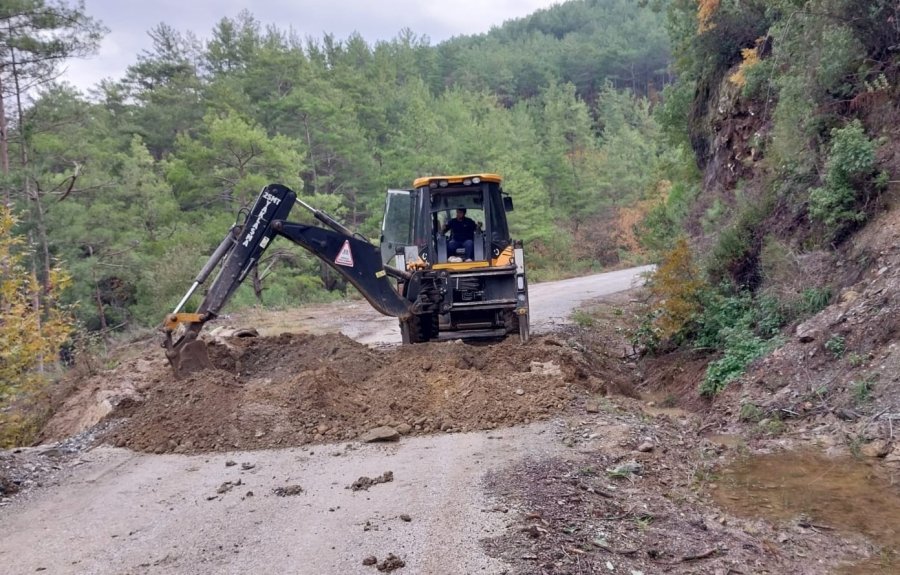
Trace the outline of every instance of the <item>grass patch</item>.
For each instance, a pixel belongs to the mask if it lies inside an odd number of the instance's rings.
[[[739,417],[741,421],[751,422],[755,423],[761,421],[764,417],[764,412],[756,404],[748,402],[749,403],[742,403],[740,409]]]
[[[836,358],[841,358],[846,350],[846,340],[842,335],[834,334],[824,344],[825,349]]]
[[[854,402],[858,405],[871,401],[875,383],[874,379],[870,377],[869,377],[853,382],[851,386],[851,391]]]
[[[830,288],[807,288],[802,291],[800,297],[797,307],[801,315],[809,316],[814,315],[828,306],[832,298],[832,292]]]
[[[589,313],[583,310],[574,310],[570,316],[573,322],[578,326],[582,328],[589,328],[593,327],[596,323],[596,319]]]

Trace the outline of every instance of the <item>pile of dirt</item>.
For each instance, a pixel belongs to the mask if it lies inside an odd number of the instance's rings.
[[[127,392],[114,401],[103,389],[73,395],[82,399],[67,408],[66,420],[81,420],[78,413],[96,410],[90,398],[103,397],[103,402],[115,403],[105,420],[118,420],[100,440],[141,451],[185,453],[289,446],[321,441],[352,440],[378,426],[390,426],[403,434],[486,429],[543,419],[565,408],[579,390],[599,391],[604,385],[592,377],[592,362],[586,360],[577,343],[541,336],[522,346],[516,339],[482,345],[452,341],[378,350],[362,345],[340,334],[284,334],[276,337],[234,338],[210,343],[210,356],[215,368],[175,381],[166,362],[146,356],[118,366],[115,374],[128,373]],[[92,377],[89,385],[102,387],[100,376]],[[107,387],[119,387],[111,381]]]

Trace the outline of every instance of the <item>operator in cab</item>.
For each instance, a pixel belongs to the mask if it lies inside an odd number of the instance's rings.
[[[450,230],[450,238],[447,246],[449,254],[453,254],[447,261],[453,261],[452,257],[456,257],[457,249],[465,249],[465,261],[472,261],[474,254],[474,236],[478,226],[476,222],[466,216],[466,209],[460,208],[456,210],[456,217],[444,224],[443,229],[443,234]]]

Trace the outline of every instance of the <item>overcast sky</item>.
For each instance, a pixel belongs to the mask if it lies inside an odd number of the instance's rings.
[[[64,78],[84,91],[104,78],[120,78],[139,53],[151,45],[146,31],[163,21],[181,31],[192,31],[201,39],[207,38],[215,23],[223,17],[235,17],[242,9],[247,9],[263,24],[274,24],[284,29],[292,28],[302,37],[311,36],[319,39],[326,32],[342,39],[357,31],[369,42],[392,39],[402,28],[408,27],[419,35],[427,35],[434,44],[458,35],[487,32],[491,27],[560,2],[555,0],[285,0],[114,0],[86,0],[86,13],[100,20],[110,31],[103,40],[98,54],[89,59],[69,61]]]

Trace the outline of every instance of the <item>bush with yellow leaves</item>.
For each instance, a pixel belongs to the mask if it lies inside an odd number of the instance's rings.
[[[38,430],[43,414],[39,406],[46,391],[49,380],[48,374],[57,363],[59,349],[75,328],[69,311],[57,299],[69,282],[69,276],[59,268],[52,269],[46,285],[42,286],[33,272],[25,265],[30,256],[23,238],[15,234],[14,228],[16,220],[9,208],[0,205],[0,447],[27,443]]]
[[[651,310],[634,335],[632,343],[653,352],[661,342],[676,340],[689,332],[702,308],[702,297],[706,283],[702,278],[694,262],[687,239],[682,237],[664,256],[660,265],[650,277],[647,284],[652,297],[650,305]]]

